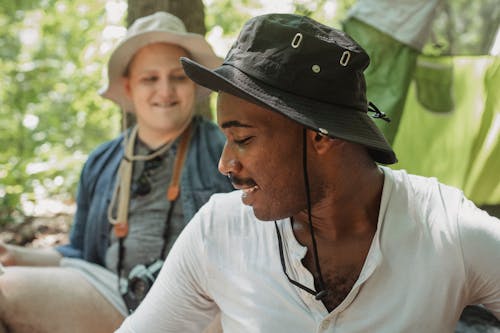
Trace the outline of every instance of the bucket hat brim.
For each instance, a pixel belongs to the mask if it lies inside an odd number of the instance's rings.
[[[395,154],[381,132],[367,113],[362,111],[355,111],[351,108],[340,105],[333,105],[284,91],[249,76],[234,66],[224,64],[213,70],[182,56],[181,62],[187,75],[198,84],[216,92],[226,92],[279,113],[313,130],[318,131],[331,137],[338,138],[365,146],[374,160],[384,164],[391,164],[397,161]]]

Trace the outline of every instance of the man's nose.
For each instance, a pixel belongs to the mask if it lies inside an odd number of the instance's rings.
[[[236,174],[237,173],[241,170],[242,166],[241,164],[236,157],[231,151],[231,148],[229,148],[227,142],[226,142],[219,161],[218,168],[221,173],[226,176],[230,173]]]
[[[174,84],[167,78],[163,78],[165,79],[160,80],[158,90],[159,88],[160,93],[166,96],[171,96],[174,91]]]

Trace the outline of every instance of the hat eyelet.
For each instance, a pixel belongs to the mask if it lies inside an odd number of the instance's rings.
[[[321,71],[321,67],[318,65],[316,64],[311,67],[311,68],[314,73],[319,73]]]
[[[299,32],[294,37],[291,43],[291,46],[294,48],[298,48],[301,43],[302,39],[303,39],[303,35]]]
[[[318,132],[325,136],[328,135],[328,130],[327,130],[323,128],[318,128]]]
[[[340,65],[345,66],[343,67],[347,66],[350,59],[351,53],[348,51],[344,51],[340,59]]]

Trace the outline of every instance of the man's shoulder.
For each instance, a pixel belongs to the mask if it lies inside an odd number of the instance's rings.
[[[197,215],[191,223],[194,222],[191,233],[198,235],[196,240],[204,245],[204,251],[208,257],[226,267],[230,266],[234,267],[238,267],[244,262],[243,258],[251,251],[256,250],[256,247],[263,251],[263,248],[273,248],[275,239],[275,227],[273,222],[259,220],[255,215],[251,206],[244,205],[241,200],[241,191],[234,191],[227,193],[220,193],[214,194],[206,204],[198,211]]]
[[[241,191],[231,191],[233,192],[221,193],[216,193],[212,195],[208,203],[209,207],[208,209],[216,216],[222,215],[226,216],[231,215],[237,215],[243,212],[246,214],[251,213],[248,211],[250,207],[244,205],[241,200]]]
[[[207,119],[202,116],[197,115],[193,119],[193,123],[196,127],[199,134],[203,137],[208,136],[213,137],[211,136],[215,136],[221,139],[225,139],[223,134],[220,130],[217,124],[212,121]]]
[[[124,136],[125,135],[121,134],[119,136],[113,139],[100,144],[100,145],[95,148],[89,155],[88,161],[89,160],[90,161],[101,158],[101,157],[110,155],[111,154],[116,154],[117,151],[122,151],[122,145],[124,137]]]
[[[200,115],[195,115],[193,118],[193,122],[199,126],[204,129],[210,130],[217,129],[218,131],[218,127],[216,123],[215,122]]]
[[[458,215],[464,200],[463,192],[459,189],[442,183],[436,178],[410,174],[403,170],[392,170],[384,167],[384,173],[386,177],[384,188],[389,213],[401,215],[402,214],[418,225],[435,226],[439,225],[444,228],[453,227]],[[440,222],[435,224],[436,220]]]
[[[413,174],[409,173],[405,170],[396,170],[385,167],[383,169],[385,176],[389,178],[389,181],[396,191],[403,191],[408,193],[408,194],[423,198],[429,198],[435,195],[450,197],[461,200],[463,193],[460,189],[440,182],[436,177],[431,177]]]
[[[222,151],[225,141],[224,135],[215,123],[200,116],[195,116],[193,120],[194,130],[191,146],[191,152],[193,155],[208,156],[217,161]]]
[[[233,191],[226,193],[219,193],[213,194],[207,203],[198,212],[202,227],[207,233],[219,233],[225,230],[230,230],[231,234],[238,233],[246,233],[260,228],[265,222],[259,221],[254,215],[252,207],[244,205],[241,200],[241,191]]]
[[[123,135],[121,135],[116,138],[101,144],[89,154],[84,166],[84,171],[85,178],[95,179],[105,174],[109,177],[110,176],[109,172],[114,173],[118,167],[119,163],[123,156]]]

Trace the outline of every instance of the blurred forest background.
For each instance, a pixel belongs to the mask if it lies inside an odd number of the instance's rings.
[[[0,0],[0,118],[0,226],[15,222],[23,222],[28,216],[48,214],[67,210],[65,203],[72,203],[81,167],[89,152],[99,144],[114,137],[119,133],[121,125],[121,112],[115,105],[99,96],[97,91],[105,85],[106,63],[111,51],[125,31],[127,15],[127,1],[97,0],[83,3],[67,0],[24,0],[20,1]],[[321,1],[303,3],[287,1],[274,6],[264,5],[264,1],[206,0],[205,5],[205,22],[207,33],[217,53],[223,56],[244,21],[252,16],[265,11],[287,11],[313,14],[325,22],[334,22],[353,1],[335,2],[336,10],[329,8],[333,2]],[[178,0],[186,5],[190,2]]]
[[[83,2],[64,0],[0,0],[0,161],[0,229],[22,224],[38,216],[52,218],[58,214],[71,215],[80,170],[89,152],[101,143],[116,136],[121,129],[121,112],[115,105],[99,96],[98,91],[105,83],[105,65],[111,51],[125,31],[127,24],[127,10],[132,1],[112,0],[98,0]],[[203,0],[204,18],[207,37],[219,55],[224,56],[242,23],[252,16],[267,12],[293,12],[308,15],[326,24],[340,28],[341,22],[354,0],[296,0],[292,1],[240,0]],[[443,17],[437,19],[432,42],[423,50],[430,54],[488,54],[497,34],[500,11],[497,0],[470,1],[458,0],[447,2]],[[177,0],[178,5],[189,9],[189,0]],[[463,12],[459,21],[450,19],[453,12]],[[482,6],[478,11],[469,10],[471,6]]]

